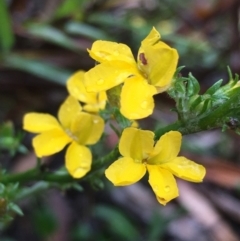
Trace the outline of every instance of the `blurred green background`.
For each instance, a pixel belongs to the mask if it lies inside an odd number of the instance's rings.
[[[178,66],[185,66],[181,73],[186,76],[190,71],[199,80],[202,92],[219,79],[228,80],[227,67],[229,65],[233,73],[240,73],[240,34],[239,23],[240,1],[234,0],[98,0],[0,0],[0,124],[9,121],[13,123],[17,132],[21,131],[23,114],[30,111],[46,112],[56,114],[59,106],[67,95],[65,84],[68,77],[79,69],[87,70],[95,65],[88,55],[87,50],[95,40],[99,39],[125,43],[131,47],[136,56],[141,41],[149,32],[154,25],[160,31],[163,40],[178,50],[180,57]],[[69,190],[64,192],[54,189],[44,192],[19,203],[24,213],[23,217],[16,216],[14,221],[0,231],[0,241],[9,241],[43,240],[50,241],[126,241],[234,241],[240,240],[240,154],[239,150],[240,138],[234,133],[214,130],[185,137],[182,150],[182,154],[206,166],[207,174],[204,184],[191,184],[179,181],[180,197],[170,203],[165,207],[159,205],[147,184],[147,179],[131,187],[115,188],[102,177],[93,185],[82,183],[84,191]],[[36,163],[31,144],[32,135],[26,133],[23,142],[30,152],[26,154],[2,151],[0,155],[1,165],[12,172],[20,172],[32,167]],[[176,119],[176,115],[169,111],[174,105],[170,98],[164,94],[156,97],[156,109],[153,116],[141,122],[143,128],[148,129],[170,123]],[[46,160],[46,168],[57,168],[65,159],[61,153]],[[107,130],[106,148],[110,148],[115,139],[112,130]],[[100,188],[102,184],[106,185],[104,189]]]

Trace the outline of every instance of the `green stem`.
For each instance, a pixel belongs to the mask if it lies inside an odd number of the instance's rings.
[[[179,131],[183,135],[191,134],[207,130],[218,128],[222,126],[224,122],[222,120],[218,122],[217,121],[210,124],[208,123],[210,122],[203,122],[204,119],[203,118],[201,119],[196,119],[190,120],[186,122],[180,121],[176,121],[176,122],[162,128],[159,128],[159,129],[155,131],[155,139],[158,140],[161,136],[167,132],[172,131]]]
[[[32,180],[36,180],[35,179],[39,174],[40,170],[36,168],[34,168],[25,172],[14,174],[6,174],[2,176],[0,180],[2,184],[6,184],[5,185],[9,183],[19,182],[19,183]]]
[[[23,183],[31,181],[43,181],[50,182],[63,183],[67,183],[75,181],[77,181],[77,179],[73,179],[68,173],[56,173],[42,172],[39,168],[37,164],[37,167],[36,167],[25,172],[15,174],[11,174],[3,175],[0,180],[1,184],[15,183],[13,182]],[[86,179],[89,176],[93,176],[92,173],[97,173],[97,171],[115,159],[119,156],[118,147],[116,146],[112,151],[103,157],[98,159],[97,161],[93,163],[92,169],[90,173],[86,175]],[[82,180],[84,179],[79,179]]]

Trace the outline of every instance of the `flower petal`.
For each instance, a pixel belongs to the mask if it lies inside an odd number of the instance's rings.
[[[130,48],[126,45],[124,44],[107,41],[98,40],[93,43],[91,50],[87,50],[92,58],[101,63],[107,61],[118,60],[130,63],[131,64],[135,64],[135,61]]]
[[[67,145],[71,141],[70,136],[69,138],[63,130],[54,129],[54,130],[47,131],[40,134],[33,138],[33,146],[37,156],[40,157],[44,156],[48,156],[58,152],[62,150],[66,144]]]
[[[153,165],[147,165],[147,167],[149,174],[149,183],[157,197],[157,199],[161,204],[165,205],[171,200],[175,198],[179,195],[178,193],[178,189],[176,181],[173,175],[169,171],[162,168],[158,165],[159,166]]]
[[[122,88],[121,97],[121,101],[120,99],[121,106],[120,110],[121,112],[126,118],[131,119],[139,119],[144,118],[152,114],[154,107],[154,102],[153,95],[157,93],[157,91],[155,87],[148,84],[145,79],[138,75],[139,76],[134,76],[127,79],[126,80]]]
[[[157,43],[160,39],[161,38],[160,34],[156,29],[154,26],[146,38],[142,41],[142,45],[153,45]]]
[[[135,163],[133,159],[128,157],[124,157],[119,159],[113,163],[106,169],[105,174],[108,179],[116,186],[123,186],[130,185],[140,180],[144,175],[146,171],[146,168],[144,164]]]
[[[149,84],[156,86],[159,90],[159,92],[165,91],[170,85],[172,81],[172,78],[176,70],[177,65],[178,61],[178,55],[177,51],[169,46],[162,42],[159,42],[153,46],[143,45],[140,47],[138,55],[138,66],[148,77]]]
[[[86,147],[78,144],[74,142],[68,147],[65,158],[65,164],[68,171],[74,178],[80,178],[86,175],[86,173],[90,171],[91,167],[92,160],[92,156],[91,151]]]
[[[74,97],[70,96],[66,98],[66,99],[60,107],[58,114],[58,117],[62,125],[65,129],[70,129],[71,124],[74,119],[81,113],[82,108],[79,102]]]
[[[161,138],[157,142],[154,148],[154,150],[151,154],[151,156],[148,160],[148,164],[156,164],[154,165],[160,164],[171,161],[172,159],[176,158],[180,150],[182,137],[181,133],[177,131],[171,131],[161,136]]]
[[[83,82],[85,72],[83,71],[78,71],[70,77],[67,81],[67,88],[70,95],[74,97],[80,101],[86,103],[97,103],[97,94],[95,93],[91,93],[87,92]]]
[[[106,92],[104,91],[102,91],[96,94],[97,96],[97,101],[96,103],[88,104],[87,104],[83,106],[83,110],[84,110],[91,113],[96,113],[100,111],[98,110],[102,110],[105,109],[107,98]],[[94,92],[93,94],[95,94]]]
[[[139,162],[142,163],[143,160],[148,157],[148,154],[152,152],[154,143],[154,133],[150,131],[142,130],[131,127],[127,127],[123,132],[119,142],[119,150],[121,154],[125,157],[130,157]]]
[[[23,119],[23,129],[34,133],[40,133],[46,131],[48,131],[54,129],[61,129],[61,127],[56,118],[51,115],[47,114],[37,113],[29,113],[25,115]]]
[[[103,62],[103,63],[97,65],[93,68],[86,72],[84,78],[84,83],[87,90],[87,91],[91,92],[95,92],[105,91],[122,83],[126,80],[125,79],[132,75],[137,74],[138,74],[138,70],[136,64],[133,65],[123,61],[114,60],[114,61]]]
[[[78,117],[73,120],[71,127],[71,132],[76,139],[74,138],[78,143],[82,145],[86,145],[95,144],[100,138],[103,132],[104,128],[104,123],[103,119],[99,116],[83,112],[81,112],[78,116]]]
[[[206,171],[204,167],[184,157],[177,157],[171,161],[163,164],[161,166],[166,169],[173,173],[176,176],[185,180],[193,182],[201,182],[203,179],[206,173]]]

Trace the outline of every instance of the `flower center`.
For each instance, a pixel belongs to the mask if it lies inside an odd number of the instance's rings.
[[[66,134],[72,139],[77,142],[78,142],[79,138],[78,140],[78,137],[73,134],[69,129],[65,129]]]

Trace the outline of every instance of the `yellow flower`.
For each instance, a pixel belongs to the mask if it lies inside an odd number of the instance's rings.
[[[75,73],[67,80],[67,87],[69,94],[85,104],[83,107],[83,110],[94,113],[98,112],[100,109],[104,109],[106,104],[107,97],[105,91],[102,91],[98,93],[91,93],[87,92],[83,83],[84,76],[85,72],[83,71],[79,71]]]
[[[83,112],[82,113],[82,108],[78,101],[73,97],[69,96],[60,107],[58,114],[59,121],[53,116],[49,114],[35,113],[29,113],[24,116],[23,125],[23,129],[38,134],[37,136],[33,138],[33,146],[37,156],[40,157],[51,155],[60,151],[68,144],[70,143],[67,149],[65,159],[65,164],[68,171],[74,178],[79,178],[85,175],[91,169],[92,156],[90,150],[85,145],[95,144],[102,135],[104,127],[104,121],[98,116]]]
[[[160,35],[154,27],[147,37],[142,42],[138,53],[137,64],[128,45],[105,41],[98,41],[94,42],[92,47],[89,51],[90,56],[98,62],[100,63],[85,73],[84,83],[87,91],[96,93],[101,91],[105,91],[123,83],[120,99],[120,110],[123,115],[129,119],[140,119],[148,116],[152,114],[154,107],[153,95],[165,91],[171,84],[172,78],[176,69],[178,59],[178,55],[177,51],[160,41]]]
[[[147,169],[149,173],[149,182],[159,202],[164,205],[171,200],[179,195],[176,181],[173,175],[186,180],[194,182],[201,182],[205,174],[205,169],[204,167],[193,162],[184,157],[177,157],[180,150],[182,136],[181,136],[180,132],[175,131],[171,131],[163,135],[154,146],[154,133],[150,131],[141,130],[131,127],[124,130],[119,143],[119,151],[123,157],[119,159],[109,166],[109,167],[105,172],[106,177],[116,186],[121,186],[130,185],[140,180],[145,174]]]

